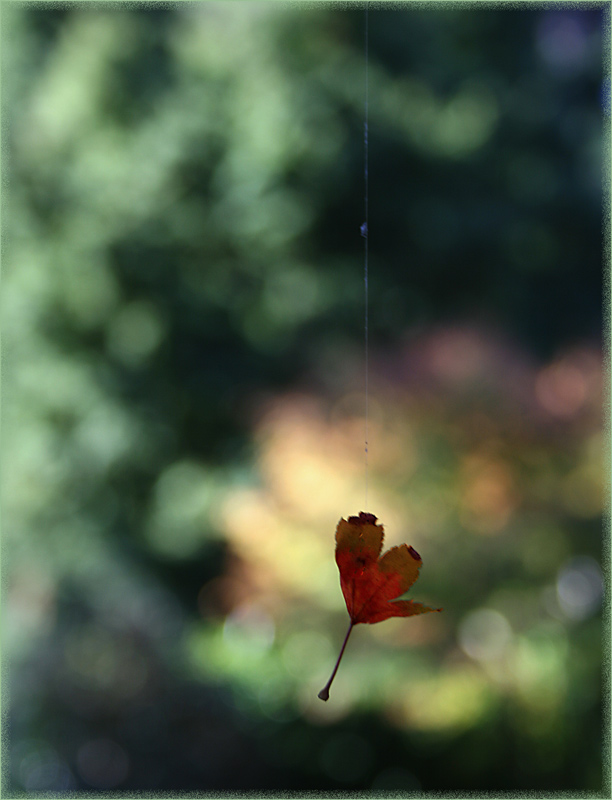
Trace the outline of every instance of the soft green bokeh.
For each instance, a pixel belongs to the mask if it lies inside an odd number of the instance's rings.
[[[388,546],[406,541],[420,551],[425,566],[410,595],[445,612],[355,629],[327,704],[318,700],[348,625],[333,555],[335,524],[364,505],[363,101],[364,97],[363,11],[332,5],[205,2],[163,7],[76,4],[56,8],[13,3],[4,6],[3,476],[4,644],[8,681],[7,785],[16,792],[82,790],[152,791],[602,791],[602,626],[605,487],[601,337],[602,141],[609,122],[609,89],[601,74],[603,13],[597,9],[371,8],[369,74],[370,290],[369,507],[384,522]]]

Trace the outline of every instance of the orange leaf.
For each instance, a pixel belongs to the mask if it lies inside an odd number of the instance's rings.
[[[380,558],[384,535],[383,525],[377,524],[375,515],[361,512],[358,517],[349,517],[347,521],[341,518],[336,531],[336,559],[339,569],[342,590],[352,624],[379,622],[392,617],[405,617],[441,610],[428,607],[416,602],[395,600],[407,591],[417,579],[422,560],[414,548],[405,544],[392,548]]]
[[[336,530],[336,560],[339,569],[341,586],[350,619],[350,623],[334,669],[328,682],[317,696],[324,701],[328,700],[330,687],[336,674],[353,626],[360,623],[376,623],[392,617],[405,617],[442,610],[431,608],[410,600],[396,600],[417,580],[422,561],[414,547],[405,544],[392,548],[380,557],[384,535],[383,526],[376,522],[377,518],[372,514],[360,512],[359,516],[340,520]]]

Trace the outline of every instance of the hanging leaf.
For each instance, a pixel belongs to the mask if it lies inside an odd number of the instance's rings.
[[[414,548],[405,544],[392,548],[380,557],[384,536],[384,527],[376,522],[377,518],[372,514],[360,512],[359,516],[340,520],[336,530],[336,560],[340,574],[340,582],[350,619],[350,624],[335,667],[328,683],[318,695],[323,701],[329,698],[329,688],[335,676],[353,626],[360,623],[372,624],[394,617],[405,617],[442,610],[431,608],[410,600],[398,600],[417,579],[422,560]]]

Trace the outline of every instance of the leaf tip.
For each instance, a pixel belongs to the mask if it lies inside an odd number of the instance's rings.
[[[348,523],[353,524],[360,525],[364,525],[368,524],[375,525],[377,520],[376,516],[370,513],[365,512],[361,511],[358,516],[352,516],[347,519]]]
[[[412,546],[408,546],[407,548],[409,553],[412,557],[414,559],[418,561],[422,561],[422,560],[419,554]]]
[[[326,701],[329,699],[329,691],[328,687],[323,688],[318,694],[318,696],[321,700]]]

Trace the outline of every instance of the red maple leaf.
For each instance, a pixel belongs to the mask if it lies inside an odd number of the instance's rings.
[[[430,608],[412,600],[397,600],[417,579],[422,560],[414,548],[405,544],[392,548],[380,557],[384,535],[383,526],[376,523],[377,518],[372,514],[360,512],[359,516],[340,520],[336,530],[336,560],[340,574],[340,582],[350,619],[350,624],[335,667],[330,679],[318,696],[325,701],[329,696],[329,689],[336,673],[353,626],[360,623],[376,623],[392,617],[405,617],[442,610]]]

